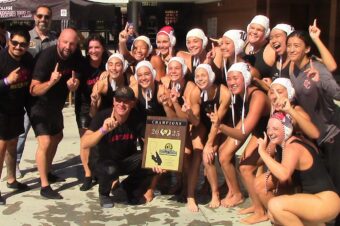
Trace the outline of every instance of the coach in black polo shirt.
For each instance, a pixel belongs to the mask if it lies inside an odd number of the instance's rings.
[[[48,179],[52,177],[48,176],[57,147],[63,136],[63,118],[62,111],[69,91],[73,91],[77,89],[79,81],[76,75],[79,70],[78,67],[81,61],[80,55],[77,54],[77,49],[78,39],[76,31],[70,28],[62,30],[56,46],[52,46],[42,51],[37,60],[33,73],[32,82],[30,88],[30,92],[34,97],[29,112],[29,116],[36,136],[38,141],[38,147],[36,155],[36,160],[41,181],[41,189],[40,194],[46,198],[55,199],[62,199],[61,195],[50,187]]]

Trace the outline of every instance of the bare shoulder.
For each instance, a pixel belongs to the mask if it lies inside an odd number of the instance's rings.
[[[230,98],[230,92],[229,90],[225,85],[221,84],[220,87],[220,96],[221,98],[219,99],[224,100],[229,100]]]
[[[275,62],[276,57],[276,53],[272,46],[268,43],[265,47],[263,55],[264,59],[264,60],[269,66],[273,66]]]
[[[161,84],[163,84],[163,86],[168,87],[169,87],[170,82],[170,78],[167,76],[165,76],[161,78]]]
[[[183,51],[178,51],[176,55],[176,56],[181,57],[186,60],[187,59],[191,58],[191,54],[189,52]]]
[[[156,55],[152,55],[150,61],[153,65],[153,63],[161,64],[163,62],[160,56]]]

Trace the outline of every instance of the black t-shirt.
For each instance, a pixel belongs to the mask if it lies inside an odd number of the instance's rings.
[[[92,88],[99,78],[101,73],[106,70],[105,69],[105,64],[104,62],[97,68],[92,67],[87,57],[82,63],[81,66],[82,64],[80,71],[81,75],[80,80],[80,84],[76,92],[75,97],[75,112],[78,113],[84,114],[88,114],[90,109],[91,99]]]
[[[33,98],[32,105],[36,106],[40,106],[47,110],[57,111],[62,109],[65,103],[67,96],[69,92],[67,85],[67,81],[72,75],[72,69],[76,72],[77,76],[79,75],[79,71],[80,65],[82,61],[81,55],[77,54],[77,52],[73,54],[66,60],[61,59],[58,54],[56,44],[42,51],[39,56],[36,63],[33,73],[33,79],[38,81],[43,82],[49,81],[51,75],[54,70],[57,63],[59,63],[59,67],[58,71],[62,74],[61,79],[53,86],[43,95]]]
[[[124,159],[128,157],[137,152],[136,146],[136,142],[138,137],[144,137],[145,129],[145,122],[143,122],[134,109],[132,109],[126,122],[107,134],[101,139],[97,145],[97,148],[92,150],[98,152],[94,155],[99,159],[96,160],[111,160],[115,161]],[[112,109],[106,109],[97,113],[91,122],[89,130],[96,131],[102,127],[104,121],[111,116]]]
[[[17,82],[8,86],[2,87],[0,91],[0,114],[4,114],[19,115],[24,114],[24,107],[26,103],[27,99],[29,95],[29,86],[32,78],[33,62],[33,58],[30,53],[26,52],[18,62],[12,58],[6,48],[6,51],[1,51],[0,56],[0,79],[6,78],[11,72],[20,67],[19,74],[19,78]]]

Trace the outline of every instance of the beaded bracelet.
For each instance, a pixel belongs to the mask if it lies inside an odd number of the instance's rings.
[[[9,84],[8,79],[6,78],[4,78],[4,82],[7,87]]]

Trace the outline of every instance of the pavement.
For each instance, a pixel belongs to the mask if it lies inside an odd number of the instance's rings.
[[[54,160],[53,167],[54,171],[57,175],[66,179],[66,181],[52,184],[52,188],[60,192],[64,199],[59,201],[43,199],[40,195],[40,185],[35,160],[35,153],[37,146],[37,142],[31,129],[28,136],[24,153],[20,167],[24,174],[23,178],[18,180],[28,184],[32,189],[25,192],[19,193],[7,188],[4,178],[6,174],[6,168],[3,169],[2,181],[0,183],[1,194],[6,200],[7,204],[4,206],[0,206],[0,225],[5,226],[9,225],[13,226],[20,225],[56,225],[60,226],[77,225],[93,225],[97,226],[102,225],[190,225],[194,226],[207,225],[243,225],[239,220],[247,215],[238,215],[237,212],[242,208],[249,206],[250,201],[248,199],[238,207],[230,208],[220,207],[216,209],[212,209],[208,207],[209,198],[201,198],[199,202],[199,212],[195,213],[190,212],[184,203],[180,203],[172,200],[172,196],[157,194],[152,202],[145,204],[132,206],[127,204],[124,190],[117,189],[114,196],[115,206],[109,209],[104,209],[100,207],[98,199],[98,184],[85,193],[79,190],[83,176],[83,171],[79,156],[79,137],[75,119],[74,110],[71,106],[64,109],[64,121],[65,125],[64,134],[64,138],[59,146]],[[267,226],[271,225],[268,221],[257,224],[255,226]]]

